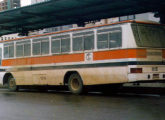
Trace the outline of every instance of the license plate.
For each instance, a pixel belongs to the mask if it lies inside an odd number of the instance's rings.
[[[152,71],[158,71],[158,67],[152,67]]]
[[[159,79],[159,74],[153,74],[153,79]]]

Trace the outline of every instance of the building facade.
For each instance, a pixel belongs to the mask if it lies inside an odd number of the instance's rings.
[[[9,10],[11,9],[20,7],[20,0],[3,0],[1,1],[0,2],[0,11]]]
[[[21,0],[8,0],[8,9],[10,9],[17,8],[21,6],[20,1]]]
[[[4,1],[0,1],[0,11],[3,11],[8,9],[8,0],[2,0]]]

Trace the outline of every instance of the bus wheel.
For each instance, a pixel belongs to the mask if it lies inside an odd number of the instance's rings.
[[[81,78],[79,74],[75,73],[73,74],[71,74],[70,78],[69,76],[68,86],[69,90],[74,94],[78,94],[77,95],[82,93],[83,91],[83,83]]]
[[[8,87],[9,91],[12,91],[13,92],[18,90],[18,86],[16,84],[15,79],[11,76],[9,76],[8,79]]]

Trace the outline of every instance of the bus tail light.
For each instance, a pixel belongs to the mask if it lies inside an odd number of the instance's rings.
[[[131,68],[130,71],[132,73],[142,73],[143,72],[142,68]]]
[[[165,49],[163,49],[162,52],[162,58],[164,58],[165,60]]]

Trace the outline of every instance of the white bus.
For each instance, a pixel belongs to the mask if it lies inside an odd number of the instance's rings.
[[[3,44],[2,66],[6,68],[6,73],[3,77],[2,84],[8,84],[9,90],[15,91],[21,86],[67,86],[72,93],[79,94],[83,92],[85,86],[117,84],[140,82],[164,82],[165,80],[165,32],[165,26],[160,24],[135,21],[126,21],[117,23],[78,29],[45,34],[4,41],[0,44]]]

